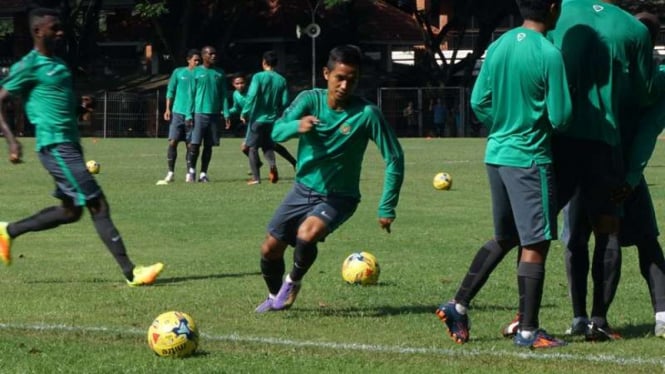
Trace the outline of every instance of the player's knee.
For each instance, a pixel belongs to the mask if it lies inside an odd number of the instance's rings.
[[[277,259],[283,257],[283,255],[287,246],[285,243],[268,234],[261,246],[261,256],[270,259]]]
[[[174,139],[170,139],[169,142],[169,146],[174,148],[177,147],[178,143],[178,141]]]
[[[63,216],[64,220],[63,224],[67,224],[77,222],[81,218],[83,210],[82,207],[74,206],[70,206],[72,207],[65,207]]]

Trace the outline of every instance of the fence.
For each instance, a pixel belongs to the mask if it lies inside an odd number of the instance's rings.
[[[432,88],[428,87],[411,87],[409,88],[379,88],[378,93],[378,104],[387,120],[394,128],[400,137],[428,136],[435,137],[458,137],[481,136],[481,127],[470,113],[468,103],[468,91],[463,87]]]
[[[127,92],[100,92],[95,95],[96,107],[89,121],[80,121],[80,127],[82,136],[109,137],[152,137],[167,136],[169,126],[160,126],[162,114],[160,110],[160,89],[150,93],[142,94]]]

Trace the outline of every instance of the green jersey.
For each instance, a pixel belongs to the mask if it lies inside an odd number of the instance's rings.
[[[269,70],[257,73],[253,76],[246,98],[246,102],[242,112],[242,116],[249,119],[250,122],[271,123],[275,121],[279,116],[288,103],[288,93],[287,82],[279,73]]]
[[[478,119],[489,128],[486,150],[485,162],[489,164],[516,167],[529,167],[535,164],[548,164],[552,162],[551,135],[553,128],[560,129],[566,125],[571,115],[571,102],[561,53],[541,33],[522,27],[518,27],[507,32],[489,46],[486,57],[471,94],[471,105]]]
[[[359,97],[352,97],[344,110],[336,111],[330,108],[327,103],[327,91],[321,88],[302,92],[285,111],[283,115],[275,124],[272,134],[273,141],[282,142],[299,136],[296,181],[320,193],[327,195],[339,195],[360,198],[359,183],[363,159],[369,139],[375,142],[386,164],[382,195],[379,205],[378,214],[379,218],[394,218],[404,174],[404,156],[400,143],[378,107]],[[320,121],[310,132],[299,134],[298,129],[301,118],[308,115],[315,116]]]
[[[204,66],[198,66],[193,70],[194,80],[194,90],[193,113],[206,114],[222,114],[226,117],[229,118],[227,95],[227,85],[225,73],[221,68],[212,66],[208,68]]]
[[[639,105],[646,105],[648,98],[648,93],[651,82],[652,50],[650,36],[646,27],[633,16],[617,7],[598,0],[563,0],[561,15],[554,30],[548,33],[548,37],[561,51],[564,59],[573,100],[573,115],[571,126],[565,131],[565,135],[573,137],[600,141],[613,146],[620,144],[619,120],[620,108],[623,103],[622,97],[628,95],[634,97]]]
[[[236,90],[237,91],[234,91],[232,96],[233,100],[233,104],[229,110],[229,114],[232,115],[236,115],[241,113],[243,108],[244,108],[246,100],[246,96],[242,93],[240,91]]]
[[[193,69],[191,70],[187,67],[179,67],[174,70],[169,80],[167,88],[166,96],[172,103],[171,111],[174,113],[182,114],[186,116],[191,113],[190,111],[192,106],[193,94]]]
[[[47,57],[33,50],[10,68],[9,74],[0,84],[6,90],[12,94],[23,97],[26,114],[29,120],[35,127],[36,133],[36,147],[37,151],[46,146],[54,144],[70,142],[78,143],[80,139],[76,112],[78,100],[73,91],[72,76],[64,61],[56,57]]]

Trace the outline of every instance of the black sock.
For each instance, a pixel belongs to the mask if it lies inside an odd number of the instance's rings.
[[[203,150],[201,154],[201,172],[203,173],[207,173],[209,165],[211,160],[212,154],[212,147],[210,146],[204,146]]]
[[[285,270],[285,263],[283,258],[277,259],[269,259],[262,256],[260,262],[260,266],[263,277],[266,284],[269,290],[270,294],[276,295],[281,287],[282,283],[282,278],[284,274]]]
[[[169,144],[167,151],[167,161],[168,169],[170,172],[174,172],[175,165],[177,157],[177,146],[173,146]]]
[[[67,224],[75,222],[80,218],[80,213],[72,215],[68,213],[66,209],[61,206],[54,206],[46,208],[35,214],[29,217],[8,225],[7,230],[10,237],[15,238],[27,232],[41,231],[51,229],[63,224]]]
[[[649,290],[654,312],[660,312],[665,311],[665,260],[662,249],[657,239],[658,238],[652,237],[636,243],[638,251],[641,274],[647,283]]]
[[[533,331],[537,329],[539,325],[538,316],[542,298],[545,271],[544,264],[540,263],[534,263],[520,262],[517,273],[519,295],[520,299],[520,305],[522,305],[521,315],[520,328],[527,331]]]
[[[575,248],[571,242],[564,251],[564,257],[568,281],[570,297],[572,302],[573,314],[574,317],[588,317],[586,306],[588,284],[589,260],[588,246],[586,245]]]
[[[512,248],[504,249],[494,240],[490,240],[481,247],[478,251],[470,266],[468,271],[462,283],[455,296],[455,301],[467,307],[468,305],[485,283],[496,266],[501,262],[504,257]]]
[[[594,285],[593,300],[593,304],[591,316],[599,319],[605,320],[610,306],[616,293],[621,273],[621,266],[622,258],[617,236],[616,234],[596,236],[596,246],[594,250],[592,272],[592,276]]]
[[[275,153],[273,149],[264,149],[263,151],[264,157],[268,163],[269,167],[272,169],[276,167]]]
[[[290,274],[291,281],[297,282],[301,280],[316,260],[318,253],[318,249],[316,243],[307,242],[300,239],[296,239],[296,245],[294,251],[294,266]]]
[[[248,151],[248,157],[250,169],[252,174],[253,180],[260,180],[259,158],[258,153],[258,149],[255,147],[250,147]]]
[[[196,169],[197,161],[199,156],[200,150],[200,145],[198,144],[192,144],[190,145],[189,160],[189,169]]]
[[[290,153],[287,148],[282,145],[278,143],[275,143],[274,147],[274,151],[286,160],[295,168],[296,166],[296,160]]]
[[[129,258],[122,238],[111,220],[108,209],[94,213],[90,211],[95,228],[99,236],[122,270],[125,276],[129,281],[133,281],[133,273],[134,265]]]

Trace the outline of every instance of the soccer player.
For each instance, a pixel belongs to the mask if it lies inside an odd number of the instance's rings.
[[[643,172],[655,146],[657,138],[665,126],[665,74],[662,70],[655,72],[652,87],[653,103],[640,115],[639,124],[631,119],[621,128],[622,144],[626,166],[626,186],[615,198],[623,201],[623,211],[619,237],[620,247],[633,246],[637,246],[641,273],[647,284],[655,316],[654,335],[665,338],[665,262],[662,249],[657,238],[659,234],[653,204]],[[616,331],[601,328],[590,329],[586,306],[587,290],[587,276],[589,269],[588,243],[592,230],[585,203],[578,193],[564,210],[564,227],[562,238],[566,246],[566,265],[574,316],[571,328],[566,332],[576,335],[585,335],[588,340],[613,340],[621,337]],[[618,284],[620,273],[620,256],[617,263],[610,263],[611,268],[604,263],[597,250],[594,250],[592,277],[594,285],[594,315],[611,301],[606,295],[614,295]],[[654,42],[659,30],[659,19],[652,14],[642,13],[635,16],[646,25]],[[625,105],[624,109],[634,115],[635,105]],[[604,285],[606,294],[596,294],[596,290]],[[604,283],[610,278],[612,282]]]
[[[246,100],[247,88],[245,77],[240,75],[233,78],[232,84],[234,88],[233,99],[233,104],[229,111],[232,116],[241,113],[245,105]],[[284,146],[278,143],[274,143],[274,151],[287,160],[293,167],[295,170],[296,160]],[[247,129],[245,139],[241,145],[241,151],[249,158],[249,148],[246,144],[248,137],[250,134],[250,126],[247,126]],[[258,163],[259,170],[263,164],[259,158]],[[249,175],[253,175],[252,171],[250,170]]]
[[[34,49],[12,66],[8,77],[0,83],[0,126],[10,142],[10,159],[16,162],[20,161],[20,147],[10,131],[2,114],[1,103],[12,93],[23,97],[28,118],[36,129],[36,148],[40,161],[53,178],[56,185],[54,196],[61,200],[62,205],[49,207],[27,218],[10,223],[0,222],[0,259],[6,265],[10,265],[12,241],[22,234],[54,228],[62,224],[69,224],[79,220],[83,212],[83,206],[87,207],[98,234],[122,270],[129,286],[141,286],[153,283],[165,265],[158,263],[145,267],[135,266],[128,257],[122,238],[111,219],[109,205],[103,192],[91,174],[87,171],[81,147],[76,114],[78,97],[74,95],[71,74],[64,61],[55,56],[56,45],[63,40],[64,33],[57,11],[50,9],[39,8],[30,12],[28,21],[34,45]]]
[[[594,251],[594,298],[589,327],[585,336],[590,340],[608,340],[617,338],[618,334],[611,329],[607,320],[607,312],[614,297],[620,273],[621,255],[619,237],[620,206],[612,198],[613,192],[624,184],[624,159],[621,147],[623,132],[627,127],[622,112],[635,110],[648,104],[652,72],[652,51],[650,34],[645,26],[628,13],[608,2],[593,0],[564,0],[561,17],[556,27],[548,36],[562,51],[573,98],[573,117],[571,125],[553,141],[558,189],[563,206],[577,190],[583,202],[597,241]],[[571,283],[585,284],[589,260],[587,254],[568,251],[566,259]]]
[[[177,149],[179,141],[185,141],[188,148],[189,144],[188,139],[193,122],[191,110],[191,101],[193,98],[193,74],[194,68],[198,66],[201,60],[200,53],[197,49],[190,49],[187,54],[187,66],[176,68],[171,75],[167,88],[166,99],[166,108],[163,116],[165,121],[170,121],[167,155],[168,172],[165,178],[157,182],[158,185],[164,185],[174,181],[174,170],[177,157]],[[188,171],[190,165],[186,165]]]
[[[524,21],[522,25],[506,33],[489,46],[486,57],[471,94],[471,105],[476,115],[489,129],[485,158],[491,194],[494,223],[494,238],[479,249],[453,300],[442,304],[435,313],[445,324],[450,337],[461,345],[469,340],[468,306],[496,266],[513,247],[520,246],[521,250],[517,271],[521,319],[518,332],[514,338],[514,345],[535,348],[548,348],[561,346],[567,343],[550,335],[539,327],[538,317],[543,290],[545,263],[550,243],[557,235],[557,210],[552,161],[551,136],[554,130],[564,128],[571,115],[572,107],[562,55],[543,35],[556,24],[561,8],[561,0],[517,0]]]
[[[189,146],[190,162],[187,181],[194,182],[198,157],[201,153],[201,168],[198,181],[205,183],[210,182],[207,173],[212,155],[212,147],[219,145],[218,127],[222,114],[226,120],[226,127],[230,125],[227,96],[226,77],[224,70],[216,66],[216,49],[211,46],[206,46],[201,49],[202,65],[194,68],[194,98],[193,103],[194,123]],[[200,151],[200,147],[203,142],[203,152]]]
[[[252,172],[252,178],[247,184],[252,185],[260,183],[260,176],[258,148],[262,148],[264,156],[270,167],[269,177],[270,183],[276,183],[278,179],[278,173],[275,160],[274,152],[276,145],[271,138],[271,133],[275,122],[288,103],[288,89],[286,79],[274,70],[278,62],[277,54],[273,51],[268,51],[263,54],[262,61],[263,71],[254,75],[245,99],[245,104],[241,113],[241,120],[245,123],[249,123],[245,143],[248,148],[249,165]],[[286,150],[285,158],[294,165],[296,161],[281,144],[282,156]]]
[[[318,251],[317,244],[322,241],[353,214],[360,200],[359,184],[362,162],[369,140],[375,142],[386,164],[383,193],[379,204],[378,219],[380,227],[390,233],[391,225],[396,217],[395,212],[404,175],[404,157],[400,143],[378,108],[364,99],[354,95],[359,78],[362,55],[358,46],[345,45],[332,48],[323,74],[327,82],[327,89],[315,89],[302,92],[291,104],[276,123],[272,133],[273,140],[279,142],[298,137],[298,164],[294,186],[277,209],[267,228],[267,236],[261,247],[260,267],[270,295],[254,310],[259,313],[286,309],[292,305],[301,287],[301,281],[316,259]],[[288,244],[294,247],[294,262],[292,270],[283,282],[285,267],[284,254]]]

